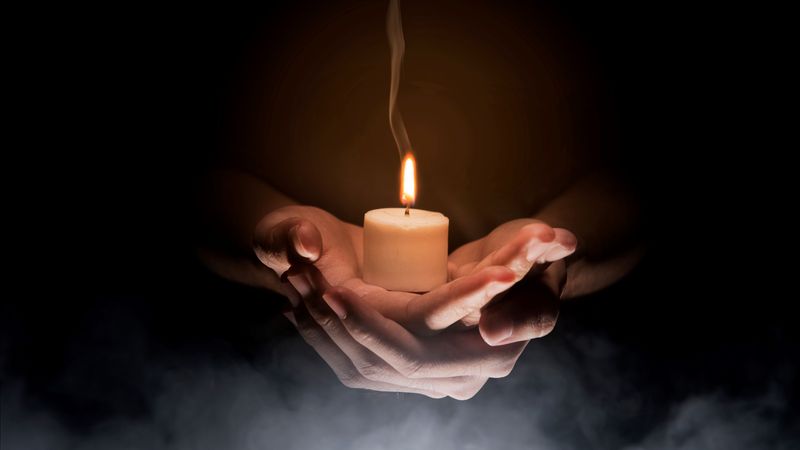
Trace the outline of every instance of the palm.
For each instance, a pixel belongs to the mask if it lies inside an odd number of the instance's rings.
[[[500,226],[484,238],[459,248],[450,257],[450,282],[427,293],[421,294],[388,290],[365,282],[362,278],[362,228],[342,221],[318,208],[295,206],[279,210],[261,220],[256,233],[263,244],[255,249],[262,261],[280,275],[292,266],[295,272],[288,275],[292,285],[299,284],[323,293],[330,286],[341,286],[354,292],[360,300],[388,318],[418,332],[437,332],[454,324],[473,326],[477,324],[483,307],[495,297],[525,277],[534,265],[562,258],[574,250],[574,236],[566,230],[554,229],[545,224],[530,220],[512,221]],[[311,246],[305,251],[293,250],[287,254],[286,247],[286,239],[302,241]],[[313,269],[306,263],[312,261]]]
[[[422,294],[399,291],[390,291],[364,281],[362,277],[362,245],[363,231],[360,227],[340,221],[333,216],[321,210],[315,210],[309,219],[315,224],[322,241],[322,250],[314,265],[322,277],[315,281],[308,267],[304,276],[313,284],[313,288],[322,291],[330,286],[341,286],[353,291],[361,301],[376,310],[384,316],[418,332],[427,333],[444,329],[486,304],[496,294],[509,288],[514,283],[514,276],[507,268],[483,266],[432,291]]]
[[[471,274],[488,266],[505,266],[513,271],[518,282],[528,275],[539,271],[553,261],[560,260],[574,251],[576,238],[567,230],[555,228],[541,222],[530,219],[520,219],[502,224],[485,237],[466,244],[454,251],[449,258],[451,279],[457,279]],[[475,310],[460,321],[462,326],[469,327],[477,325],[481,316],[481,310]]]
[[[381,287],[367,283],[361,277],[363,260],[362,244],[363,228],[340,221],[337,226],[321,231],[323,239],[323,251],[315,265],[330,285],[346,287],[356,293],[361,300],[387,317],[402,323],[406,321],[407,304],[411,301],[420,294],[398,291],[389,291]],[[328,242],[337,242],[338,245],[325,245],[326,237]]]
[[[280,209],[263,218],[255,228],[254,249],[259,259],[285,282],[280,285],[295,306],[287,315],[307,342],[312,345],[346,385],[376,390],[416,392],[435,397],[469,398],[482,387],[488,377],[502,377],[508,374],[530,338],[517,336],[514,344],[496,346],[488,339],[482,321],[480,329],[467,332],[444,330],[455,324],[464,322],[502,292],[506,291],[522,277],[508,266],[497,265],[508,251],[496,251],[492,242],[500,237],[497,232],[452,254],[452,280],[425,294],[391,291],[364,282],[362,278],[362,228],[340,221],[328,213],[317,208],[293,206]]]

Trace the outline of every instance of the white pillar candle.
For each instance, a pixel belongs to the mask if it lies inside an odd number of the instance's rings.
[[[445,283],[448,277],[447,269],[448,257],[448,231],[449,219],[440,213],[410,208],[416,197],[416,163],[412,153],[407,152],[401,165],[401,192],[400,201],[406,208],[388,208],[372,210],[365,214],[363,236],[363,277],[365,282],[383,287],[389,290],[399,290],[413,292],[427,292]]]
[[[385,208],[368,211],[364,218],[364,244],[363,277],[365,282],[383,287],[389,290],[399,290],[413,292],[427,292],[447,282],[448,248],[448,233],[449,219],[441,213],[417,209]]]

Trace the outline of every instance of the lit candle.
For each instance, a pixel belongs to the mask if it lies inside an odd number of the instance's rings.
[[[390,290],[399,290],[413,292],[424,292],[429,291],[447,282],[448,244],[448,231],[449,219],[441,213],[411,208],[416,198],[415,160],[410,152],[404,158],[401,171],[401,201],[406,208],[387,208],[372,210],[366,213],[364,219],[364,253],[363,278],[368,283],[380,286]]]

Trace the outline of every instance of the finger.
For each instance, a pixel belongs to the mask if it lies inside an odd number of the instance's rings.
[[[256,227],[253,240],[254,251],[261,262],[272,269],[280,276],[289,268],[292,263],[301,262],[313,262],[317,260],[322,252],[322,237],[316,226],[307,220],[297,217],[288,218],[276,224],[271,223],[269,217],[262,220]]]
[[[398,323],[418,334],[427,335],[457,323],[466,327],[477,325],[480,314],[480,308],[492,299],[497,293],[509,288],[514,283],[514,274],[504,267],[487,267],[480,273],[459,278],[423,295],[399,291],[389,291],[376,286],[365,284],[362,280],[354,278],[346,281],[340,285],[355,292],[361,302],[376,310],[383,316]]]
[[[352,388],[388,392],[400,392],[421,394],[433,398],[441,398],[446,395],[440,392],[398,385],[367,379],[360,373],[347,356],[335,344],[327,334],[315,321],[302,304],[291,313],[299,333],[304,340],[316,351],[334,372],[338,379],[346,386]]]
[[[330,285],[317,267],[311,264],[305,264],[301,263],[291,266],[284,274],[281,279],[286,279],[290,286],[294,288],[298,294],[300,299],[307,298],[315,295],[320,296]]]
[[[571,232],[562,228],[554,228],[555,236],[553,243],[558,244],[554,246],[542,256],[545,262],[553,262],[564,258],[574,253],[577,247],[577,237]]]
[[[400,325],[380,315],[374,309],[364,306],[353,293],[346,288],[336,287],[325,293],[324,300],[336,313],[352,338],[382,359],[407,378],[436,378],[451,377],[455,374],[480,377],[502,377],[509,373],[525,344],[517,343],[500,347],[492,347],[486,344],[477,331],[469,332],[447,332],[425,339],[416,337]]]
[[[473,271],[492,265],[503,265],[514,271],[518,280],[525,276],[536,264],[543,264],[566,256],[574,252],[576,239],[573,234],[564,229],[554,229],[543,223],[534,223],[522,227],[512,240],[487,256],[474,267]]]
[[[423,368],[419,371],[420,375],[432,375],[440,371],[445,372],[454,368],[466,365],[471,369],[467,372],[476,376],[485,376],[491,378],[503,378],[510,374],[514,367],[517,360],[527,345],[528,341],[522,341],[496,347],[488,345],[484,340],[477,329],[467,330],[468,331],[442,332],[449,336],[443,344],[441,351],[449,355],[459,355],[433,364]],[[440,338],[437,336],[430,339]]]
[[[475,396],[483,387],[489,379],[488,377],[475,377],[477,381],[470,386],[466,388],[462,388],[458,393],[448,395],[455,400],[468,400]]]
[[[450,281],[455,280],[458,269],[458,265],[451,261],[448,261],[448,281]]]
[[[339,312],[333,310],[320,296],[312,295],[304,298],[304,303],[308,312],[317,324],[349,359],[358,372],[367,379],[427,391],[439,392],[454,397],[463,397],[467,395],[474,395],[473,389],[481,387],[485,381],[466,376],[454,376],[446,378],[416,379],[406,378],[390,365],[354,339],[342,323],[338,316]],[[372,339],[382,339],[382,336],[373,336]]]
[[[550,281],[557,282],[556,280],[542,281],[550,276],[549,270],[543,274],[541,279],[524,279],[499,302],[491,305],[483,311],[479,324],[480,333],[486,343],[493,346],[500,346],[515,342],[526,341],[542,337],[548,334],[554,329],[559,313],[559,298],[555,293],[558,288],[550,285]]]
[[[297,289],[287,280],[286,281],[282,281],[279,287],[279,292],[285,296],[289,301],[292,307],[296,307],[300,304],[301,300],[301,296]]]
[[[419,334],[429,334],[444,329],[470,315],[477,313],[498,294],[510,288],[515,283],[515,274],[506,267],[498,266],[492,266],[484,269],[477,273],[459,278],[425,294],[412,298],[407,305],[407,316],[403,323],[406,327]]]
[[[474,270],[479,270],[483,267],[491,265],[503,265],[508,267],[516,273],[518,279],[523,277],[530,269],[534,261],[546,251],[555,237],[555,233],[552,228],[542,223],[535,223],[524,226],[520,229],[511,241],[490,254],[479,263]]]
[[[456,267],[451,273],[450,279],[454,279],[465,276],[474,272],[476,268],[480,261],[472,261]]]

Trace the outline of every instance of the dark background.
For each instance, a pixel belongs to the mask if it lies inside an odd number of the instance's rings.
[[[26,237],[14,281],[24,285],[2,299],[2,448],[261,448],[273,445],[353,448],[380,441],[391,449],[403,435],[415,444],[466,446],[506,441],[507,446],[677,448],[788,448],[797,443],[797,337],[772,253],[781,247],[751,180],[766,155],[749,153],[748,161],[738,161],[732,146],[745,145],[753,122],[737,122],[738,109],[747,110],[744,68],[748,28],[726,27],[725,11],[708,11],[696,6],[628,3],[543,5],[575,29],[594,54],[615,106],[622,160],[644,202],[649,250],[641,265],[626,280],[598,295],[565,304],[556,332],[532,346],[509,379],[491,382],[474,400],[464,403],[346,390],[277,315],[278,303],[259,292],[220,281],[193,258],[195,183],[226,145],[230,104],[241,65],[255,36],[270,28],[282,33],[293,28],[286,18],[315,4],[302,2],[253,8],[211,7],[50,11],[33,13],[13,52],[23,70],[16,90],[23,98],[17,115],[33,124],[23,129],[22,164],[10,161],[6,171],[26,176],[10,192],[17,217],[8,221]],[[231,397],[259,398],[242,412]],[[238,419],[265,414],[257,425]],[[248,441],[253,429],[273,430]]]

